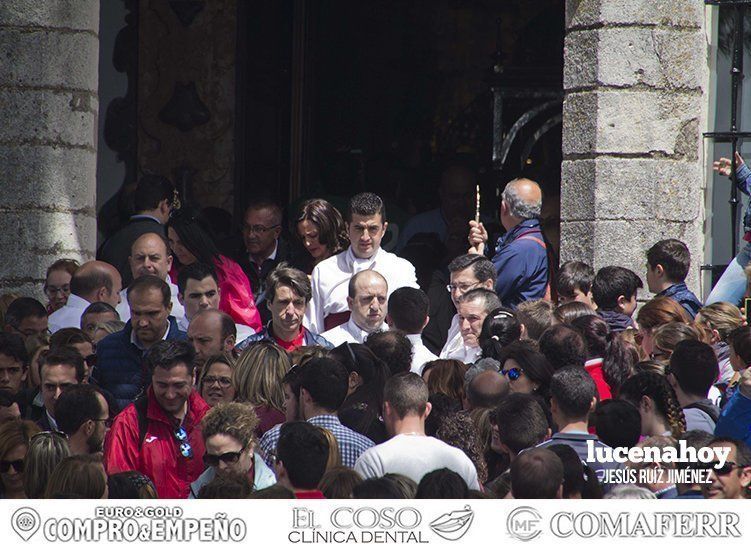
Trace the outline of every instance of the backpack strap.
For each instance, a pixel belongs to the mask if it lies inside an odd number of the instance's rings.
[[[146,395],[141,395],[133,403],[136,410],[138,424],[139,434],[138,444],[139,450],[141,449],[143,442],[147,433],[148,425],[147,411],[148,405],[148,399]]]
[[[719,415],[704,403],[700,402],[694,402],[684,407],[683,410],[689,409],[690,408],[694,408],[699,410],[703,412],[709,416],[716,425],[719,418]]]
[[[548,280],[546,284],[545,291],[544,300],[553,301],[552,292],[552,282],[551,282],[553,270],[553,265],[551,257],[549,254],[547,244],[542,240],[533,236],[535,234],[543,235],[542,231],[538,229],[533,229],[526,232],[511,242],[512,243],[522,240],[529,240],[538,244],[546,253],[546,259],[548,263]]]

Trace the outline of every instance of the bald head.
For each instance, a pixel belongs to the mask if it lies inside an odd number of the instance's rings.
[[[349,297],[353,298],[356,296],[358,289],[362,289],[368,286],[373,285],[385,286],[388,290],[387,280],[379,272],[372,270],[364,270],[352,276],[349,283],[348,290]]]
[[[131,247],[131,254],[129,258],[129,262],[133,278],[137,278],[146,275],[154,275],[165,281],[172,263],[172,257],[169,253],[167,243],[163,237],[155,233],[146,233],[135,240]]]
[[[388,286],[386,280],[380,273],[370,270],[366,270],[353,275],[349,283],[349,295],[347,299],[352,319],[358,327],[367,332],[374,332],[381,329],[387,313],[387,306]]]
[[[231,317],[225,313],[214,309],[207,309],[197,313],[190,322],[187,333],[189,342],[195,347],[197,363],[201,366],[210,357],[230,352],[234,347],[236,335],[236,327]]]
[[[71,293],[85,299],[90,303],[99,302],[105,302],[114,307],[120,302],[119,292],[122,288],[122,282],[121,277],[117,269],[108,263],[101,261],[89,261],[80,266],[74,273],[70,283]]]
[[[531,180],[524,178],[519,178],[508,183],[505,188],[502,195],[501,217],[504,227],[508,230],[522,221],[528,219],[539,218],[542,206],[542,193],[538,184]]]
[[[467,401],[469,409],[480,408],[494,408],[508,393],[508,382],[499,372],[491,370],[487,370],[478,374],[471,380],[467,386]]]

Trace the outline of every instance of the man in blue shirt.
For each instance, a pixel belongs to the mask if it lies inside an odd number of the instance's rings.
[[[545,298],[549,293],[549,267],[546,243],[543,236],[539,219],[542,205],[542,193],[538,183],[524,178],[519,178],[508,183],[503,191],[500,212],[501,222],[507,233],[499,239],[492,261],[497,271],[496,291],[504,306],[514,308],[523,301]],[[470,221],[469,252],[483,254],[488,238],[487,232],[482,223]]]
[[[685,282],[690,266],[690,253],[685,243],[676,239],[667,239],[656,242],[647,252],[647,283],[650,291],[658,296],[665,296],[673,299],[684,308],[693,320],[702,305],[698,298],[688,289]]]

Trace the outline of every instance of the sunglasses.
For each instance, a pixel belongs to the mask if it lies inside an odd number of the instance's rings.
[[[236,452],[227,452],[219,455],[207,454],[203,455],[203,460],[205,465],[213,467],[217,467],[221,461],[227,464],[233,464],[237,462],[242,454],[246,448],[242,448],[242,449]]]
[[[16,473],[23,473],[24,469],[24,459],[20,459],[12,461],[0,461],[0,473],[8,473],[12,466]]]
[[[517,368],[512,368],[510,369],[504,369],[500,371],[502,375],[506,377],[511,381],[515,381],[519,379],[523,373],[523,369]]]
[[[189,442],[189,438],[187,433],[183,427],[180,427],[174,431],[174,436],[180,444],[179,446],[182,457],[189,459],[192,459],[193,455],[193,450],[191,445]]]
[[[740,469],[747,468],[748,465],[740,465],[733,462],[727,461],[720,467],[713,463],[697,463],[695,466],[696,468],[704,470],[712,470],[719,476],[724,476],[729,474],[735,469]]]

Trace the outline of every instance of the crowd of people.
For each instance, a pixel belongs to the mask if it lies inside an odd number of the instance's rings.
[[[383,247],[389,233],[385,203],[373,192],[353,195],[343,214],[324,199],[307,200],[290,222],[295,239],[284,236],[282,207],[271,199],[251,202],[242,219],[242,238],[236,253],[230,240],[219,240],[206,216],[180,207],[173,187],[164,177],[144,176],[135,192],[136,215],[100,247],[97,260],[81,263],[64,259],[50,265],[44,287],[47,301],[7,294],[0,299],[0,495],[4,498],[373,498],[746,498],[751,482],[751,330],[735,299],[703,304],[686,286],[691,257],[685,243],[669,238],[644,249],[647,289],[655,295],[637,310],[637,293],[644,286],[637,272],[615,265],[595,270],[583,261],[556,264],[555,253],[539,223],[543,196],[534,180],[514,179],[504,188],[498,217],[505,232],[494,244],[485,221],[471,220],[474,182],[471,172],[453,165],[446,169],[440,183],[441,208],[413,217],[390,247],[399,248],[399,256]],[[690,465],[660,461],[624,464],[588,457],[590,448],[676,449],[679,439],[694,447],[729,448],[728,462]],[[706,481],[673,483],[670,472],[705,468]],[[621,469],[645,476],[624,484],[611,479]],[[426,258],[427,239],[440,244],[442,259]]]

